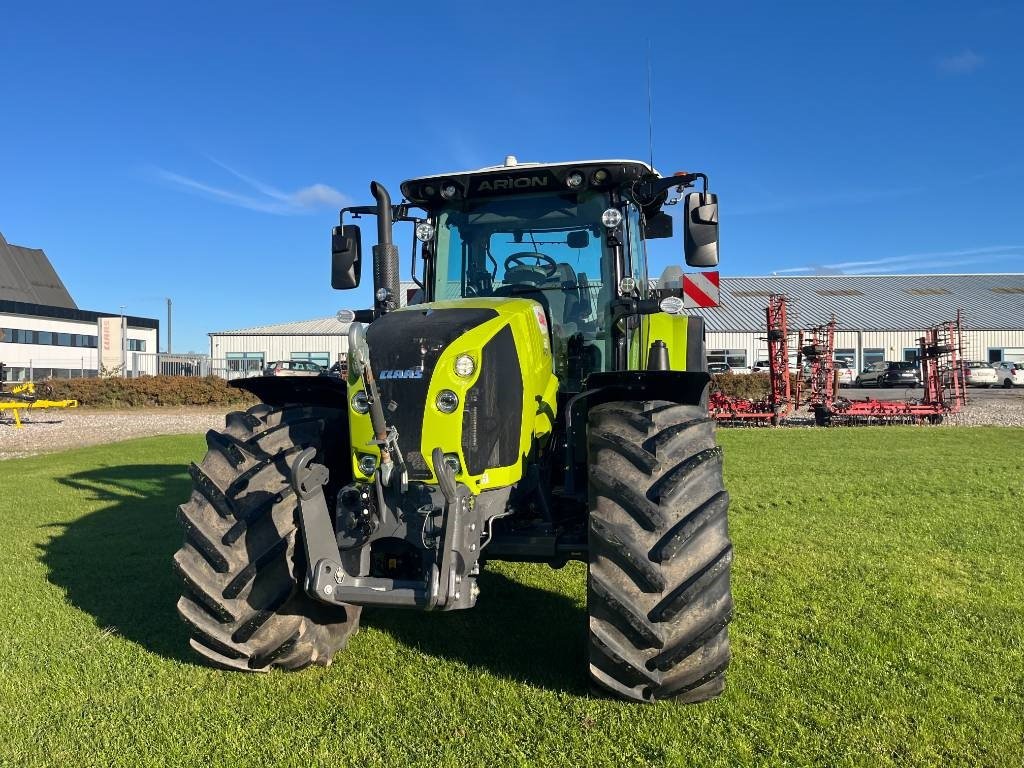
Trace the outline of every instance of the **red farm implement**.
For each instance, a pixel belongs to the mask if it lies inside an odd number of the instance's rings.
[[[766,317],[769,371],[769,391],[766,397],[755,399],[727,395],[719,391],[712,392],[709,399],[710,414],[720,422],[779,425],[788,417],[794,406],[788,367],[788,353],[787,300],[785,296],[772,294],[769,299],[769,305],[766,309]]]
[[[959,316],[957,321],[937,325],[925,331],[918,341],[923,391],[922,399],[907,401],[888,401],[875,399],[853,400],[832,397],[824,387],[816,391],[815,380],[812,375],[811,394],[807,404],[813,411],[817,425],[846,424],[941,423],[946,415],[959,412],[966,402],[966,391],[963,379],[961,322]]]

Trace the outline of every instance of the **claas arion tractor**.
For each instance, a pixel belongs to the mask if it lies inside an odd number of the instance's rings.
[[[680,292],[648,279],[645,243],[672,235],[671,205],[680,211],[686,264],[703,268],[718,264],[718,203],[700,172],[663,177],[645,162],[618,160],[538,164],[508,158],[502,166],[407,180],[397,206],[380,183],[369,185],[376,204],[343,209],[332,239],[332,285],[341,290],[359,286],[364,258],[358,218],[376,216],[377,242],[372,248],[374,306],[338,316],[348,324],[348,377],[256,377],[233,382],[263,401],[247,411],[228,414],[224,431],[207,434],[208,454],[191,472],[195,489],[179,510],[186,541],[173,560],[184,585],[178,606],[196,652],[220,668],[254,671],[328,664],[356,630],[363,605],[439,611],[469,609],[482,598],[477,579],[486,562],[588,563],[586,663],[595,686],[627,700],[699,702],[722,693],[729,652],[731,546],[727,530],[728,495],[723,486],[722,456],[708,411],[703,321],[685,313]],[[414,302],[400,307],[399,253],[391,234],[395,222],[410,222],[415,232],[412,275],[419,287]]]

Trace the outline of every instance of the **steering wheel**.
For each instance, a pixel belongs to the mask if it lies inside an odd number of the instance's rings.
[[[504,266],[506,272],[513,268],[526,268],[528,269],[542,267],[544,277],[549,278],[555,275],[558,269],[557,262],[550,256],[537,252],[518,252],[512,254],[505,259]],[[527,264],[525,260],[533,260],[533,264]]]

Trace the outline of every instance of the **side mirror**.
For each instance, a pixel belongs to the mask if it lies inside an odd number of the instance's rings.
[[[642,238],[646,240],[655,239],[670,238],[673,233],[673,219],[668,213],[661,212],[649,216],[644,219]]]
[[[684,251],[686,265],[700,267],[713,267],[719,264],[718,244],[719,232],[717,195],[706,192],[691,192],[685,196],[685,218]]]
[[[590,239],[589,233],[585,230],[568,232],[566,243],[568,247],[575,249],[580,249],[585,248],[589,245]]]
[[[334,227],[332,231],[332,261],[331,284],[333,289],[349,289],[357,287],[360,281],[361,261],[361,234],[358,225],[345,225],[341,227]]]

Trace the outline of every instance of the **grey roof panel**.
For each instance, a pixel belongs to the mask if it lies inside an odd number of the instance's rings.
[[[246,335],[250,336],[271,335],[329,335],[334,336],[348,334],[348,324],[342,323],[334,316],[325,318],[319,318],[310,320],[266,325],[239,329],[212,332],[208,335]]]
[[[708,331],[758,331],[764,327],[767,296],[753,294],[780,293],[789,296],[790,327],[807,327],[828,322],[834,314],[840,328],[862,330],[883,330],[922,329],[941,322],[955,320],[958,309],[963,310],[964,328],[985,329],[1024,329],[1024,273],[939,275],[822,275],[804,276],[722,277],[720,281],[720,306],[712,309],[686,310],[688,314],[703,315]],[[855,290],[860,295],[841,295]]]
[[[12,301],[73,309],[78,308],[43,250],[27,248],[8,243],[0,233],[0,300]]]

